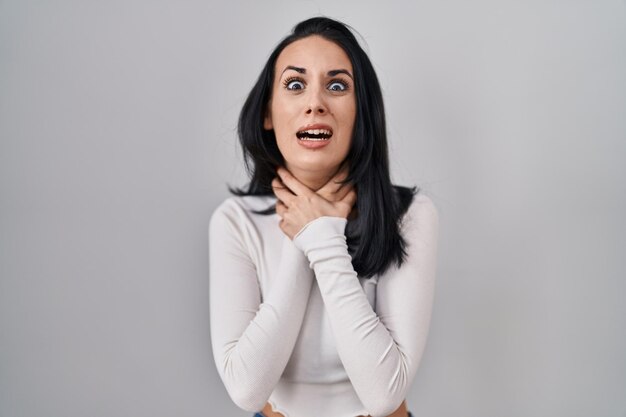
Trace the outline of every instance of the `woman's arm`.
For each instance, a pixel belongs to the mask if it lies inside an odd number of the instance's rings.
[[[223,204],[212,215],[209,228],[210,292],[210,310],[211,334],[213,353],[219,374],[232,400],[240,407],[249,411],[258,411],[262,409],[282,374],[294,347],[306,308],[313,279],[313,275],[303,254],[287,236],[283,237],[278,274],[272,278],[272,285],[262,303],[256,269],[246,249],[242,222],[237,213],[229,204]]]
[[[424,349],[428,331],[433,301],[438,230],[438,215],[431,199],[417,194],[403,221],[402,234],[406,241],[408,257],[399,270],[394,266],[377,281],[376,312],[372,309],[360,284],[351,262],[344,233],[347,219],[335,217],[321,217],[310,223],[294,237],[293,243],[306,254],[314,271],[331,323],[339,355],[356,392],[370,414],[375,417],[391,414],[403,401],[414,377]]]

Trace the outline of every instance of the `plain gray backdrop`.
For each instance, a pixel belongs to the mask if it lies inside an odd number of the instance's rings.
[[[235,131],[238,112],[272,48],[300,20],[320,14],[340,19],[358,29],[384,89],[394,183],[418,186],[435,201],[440,213],[440,239],[436,297],[429,341],[407,402],[416,417],[626,416],[626,221],[626,1],[417,1],[413,2],[315,1],[0,1],[0,417],[250,416],[231,402],[217,374],[210,347],[207,228],[211,211],[229,195],[225,185],[243,186],[246,179]]]

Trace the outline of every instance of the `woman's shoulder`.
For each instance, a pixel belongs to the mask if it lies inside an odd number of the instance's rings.
[[[428,215],[436,217],[438,216],[438,211],[432,199],[422,190],[415,187],[409,187],[394,185],[394,192],[397,203],[400,208],[400,218],[403,219],[407,215],[411,217],[418,215]]]
[[[417,225],[419,229],[427,225],[436,228],[438,227],[439,219],[439,212],[432,198],[427,195],[422,191],[419,191],[413,198],[402,220],[402,222],[405,227],[411,225]]]
[[[244,219],[249,219],[253,216],[261,215],[254,212],[263,211],[274,205],[276,198],[274,195],[258,196],[251,195],[249,196],[229,196],[218,205],[213,211],[211,218],[211,222],[223,220],[236,221]]]
[[[420,192],[415,195],[411,204],[409,210],[421,212],[428,212],[434,216],[438,216],[438,211],[436,206],[431,197],[422,192]]]
[[[247,211],[259,211],[264,210],[275,203],[276,197],[272,195],[248,195],[244,196],[232,195],[223,200],[216,208],[215,211],[222,210],[228,210],[239,209]]]

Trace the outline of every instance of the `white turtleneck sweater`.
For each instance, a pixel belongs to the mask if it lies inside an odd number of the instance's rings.
[[[260,411],[268,400],[273,409],[287,417],[352,417],[363,415],[382,417],[392,413],[405,398],[416,371],[425,346],[433,303],[439,214],[429,197],[418,193],[402,220],[401,232],[407,243],[408,256],[401,267],[391,266],[384,274],[368,279],[358,277],[352,265],[344,234],[347,220],[339,217],[320,217],[305,225],[291,241],[279,227],[279,215],[255,215],[251,210],[265,209],[275,203],[276,197],[230,197],[214,210],[209,227],[210,292],[210,317],[213,354],[219,374],[232,400],[240,407],[249,411]]]

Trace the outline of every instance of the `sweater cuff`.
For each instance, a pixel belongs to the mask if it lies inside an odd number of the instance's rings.
[[[336,236],[341,236],[345,238],[345,228],[347,224],[347,219],[340,217],[322,216],[311,221],[304,226],[294,237],[292,241],[297,248],[301,250],[306,254],[310,248],[316,244],[332,238]]]

